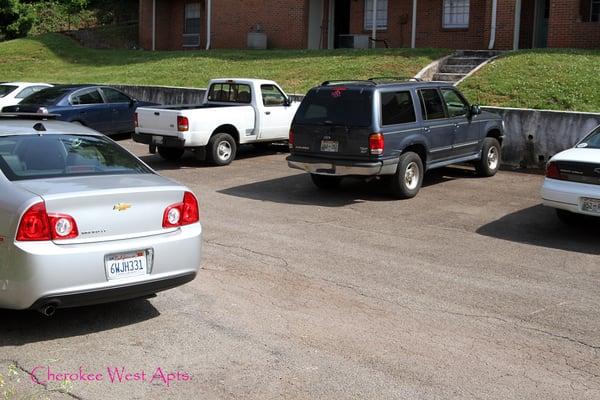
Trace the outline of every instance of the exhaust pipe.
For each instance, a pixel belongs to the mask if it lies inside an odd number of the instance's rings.
[[[55,313],[57,308],[55,304],[51,303],[43,306],[38,311],[47,317],[52,317]]]

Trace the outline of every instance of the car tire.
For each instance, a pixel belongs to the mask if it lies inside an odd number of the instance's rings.
[[[409,151],[401,155],[400,157],[396,174],[391,177],[390,184],[391,191],[394,196],[401,199],[406,199],[415,197],[419,191],[422,185],[424,174],[423,162],[418,154]]]
[[[185,150],[182,148],[174,148],[158,146],[158,152],[161,157],[165,160],[167,161],[174,162],[178,161],[183,155]]]
[[[208,144],[209,154],[212,163],[218,166],[222,166],[229,165],[235,158],[237,150],[237,144],[233,137],[227,133],[218,133],[212,136]]]
[[[558,218],[563,224],[568,225],[573,225],[577,224],[580,220],[580,216],[578,214],[562,209],[556,209],[556,213]]]
[[[331,190],[337,188],[340,184],[342,180],[342,177],[336,176],[332,176],[316,174],[310,174],[313,184],[320,189],[327,190]]]
[[[486,137],[483,142],[481,159],[475,162],[475,168],[478,175],[484,177],[490,177],[495,175],[499,169],[501,161],[501,147],[499,142],[497,139],[490,137]]]

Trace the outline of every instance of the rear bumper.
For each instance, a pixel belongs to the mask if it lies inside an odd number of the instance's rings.
[[[576,213],[587,215],[600,216],[599,214],[587,212],[582,210],[582,197],[600,199],[600,185],[596,185],[545,178],[542,188],[541,193],[543,205],[550,207],[567,210]]]
[[[185,140],[175,137],[169,136],[148,134],[136,132],[134,132],[132,137],[135,142],[140,143],[164,147],[173,148],[185,148]]]
[[[289,155],[286,159],[290,168],[300,169],[312,174],[343,176],[365,176],[392,175],[396,173],[397,167],[399,161],[398,157],[379,161],[369,162],[362,162],[347,160],[329,160],[312,157]]]

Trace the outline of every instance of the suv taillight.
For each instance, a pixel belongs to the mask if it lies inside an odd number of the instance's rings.
[[[289,148],[292,149],[293,149],[295,140],[294,130],[292,129],[290,129],[289,134],[289,141],[288,139],[289,144]]]
[[[379,155],[383,154],[384,150],[384,136],[380,133],[375,133],[370,135],[369,140],[369,144],[370,154],[375,155]]]
[[[170,228],[193,224],[199,221],[199,209],[197,200],[193,193],[189,192],[184,193],[183,201],[169,206],[165,209],[163,217],[163,228]]]
[[[138,128],[139,127],[138,118],[138,114],[136,111],[134,114],[134,124],[135,128]]]
[[[71,216],[64,214],[48,214],[44,203],[40,202],[33,205],[24,213],[19,224],[16,237],[16,241],[36,241],[59,240],[71,239],[78,236],[78,230],[76,222]]]
[[[561,174],[559,169],[556,163],[554,162],[550,162],[547,164],[546,171],[546,177],[548,178],[562,180],[564,179]]]
[[[177,125],[178,131],[182,132],[190,130],[189,129],[189,121],[187,117],[182,116],[178,116],[177,119]]]

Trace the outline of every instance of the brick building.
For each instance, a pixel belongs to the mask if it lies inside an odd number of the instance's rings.
[[[375,35],[377,47],[436,47],[470,49],[509,49],[543,47],[562,48],[600,48],[600,0],[197,0],[140,0],[140,46],[145,49],[165,50],[211,48],[246,48],[248,33],[256,30],[266,33],[269,48],[316,49],[370,45],[369,37]]]

